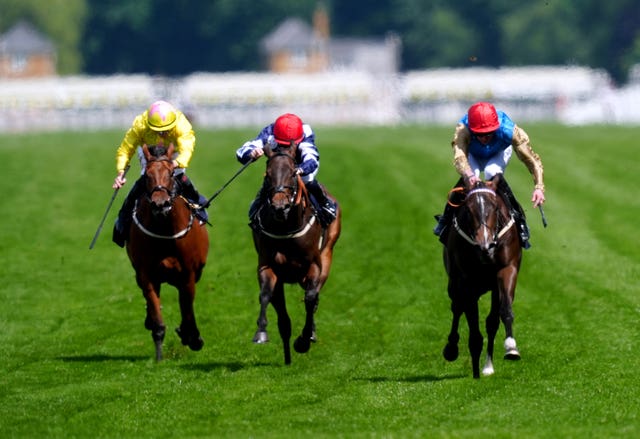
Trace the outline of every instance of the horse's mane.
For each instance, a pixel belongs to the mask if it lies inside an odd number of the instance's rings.
[[[148,147],[148,149],[151,155],[155,158],[159,158],[167,155],[167,147],[162,145],[152,145]]]

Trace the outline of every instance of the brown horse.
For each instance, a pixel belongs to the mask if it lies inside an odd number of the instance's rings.
[[[165,334],[165,326],[161,312],[160,289],[162,283],[168,283],[178,289],[182,322],[176,330],[183,345],[187,345],[196,352],[202,348],[203,342],[196,324],[193,306],[197,283],[200,278],[206,262],[209,244],[208,233],[205,226],[198,221],[194,214],[194,207],[183,197],[176,194],[173,170],[172,155],[175,149],[172,143],[168,148],[143,146],[143,152],[147,162],[144,177],[145,194],[136,201],[130,233],[126,247],[129,258],[136,273],[136,280],[146,300],[146,312],[145,327],[151,331],[156,350],[156,360],[162,360],[162,345]]]
[[[301,334],[294,342],[294,349],[301,354],[309,351],[311,342],[315,342],[315,329],[314,314],[318,305],[320,291],[328,278],[332,261],[333,249],[341,230],[341,212],[338,206],[336,218],[325,230],[320,224],[303,181],[296,171],[295,160],[295,145],[273,149],[267,147],[264,152],[268,159],[263,185],[266,201],[260,208],[257,225],[253,229],[253,238],[258,257],[258,271],[260,312],[257,322],[258,328],[253,339],[253,343],[266,343],[269,339],[267,333],[267,308],[270,302],[277,313],[279,333],[284,345],[284,364],[291,364],[290,344],[291,332],[291,321],[287,312],[284,291],[284,283],[298,283],[305,291],[304,299],[306,314],[305,324]]]
[[[458,357],[458,328],[460,316],[464,313],[469,327],[469,339],[468,344],[472,360],[473,378],[480,378],[480,358],[483,346],[483,337],[480,331],[478,301],[487,291],[491,291],[491,308],[486,320],[487,344],[487,358],[482,373],[490,376],[494,371],[492,362],[495,338],[501,319],[505,327],[505,359],[520,359],[512,331],[513,317],[512,306],[522,254],[517,229],[508,209],[503,200],[496,192],[498,179],[503,177],[499,174],[491,181],[476,184],[473,188],[465,188],[464,200],[456,210],[453,222],[453,226],[449,232],[444,249],[444,264],[449,277],[448,289],[453,317],[451,329],[443,354],[446,360],[453,361]]]

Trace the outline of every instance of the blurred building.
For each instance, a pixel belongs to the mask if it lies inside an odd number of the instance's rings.
[[[19,21],[5,33],[0,36],[0,78],[28,78],[52,76],[56,75],[56,51],[52,42],[26,21]]]
[[[315,73],[336,70],[353,70],[379,74],[393,74],[399,72],[401,43],[399,37],[392,33],[380,38],[341,38],[331,36],[329,18],[324,7],[319,7],[314,14],[312,26],[302,19],[293,17],[285,20],[261,40],[261,49],[268,70],[275,73]]]

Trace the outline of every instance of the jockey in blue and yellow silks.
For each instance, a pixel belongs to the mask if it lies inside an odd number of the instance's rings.
[[[195,135],[191,124],[185,115],[167,102],[161,100],[155,102],[145,111],[136,117],[116,152],[116,163],[117,175],[113,184],[113,188],[120,188],[126,183],[125,170],[136,150],[141,164],[141,177],[137,180],[127,196],[120,211],[114,227],[113,240],[119,246],[123,247],[128,236],[128,230],[131,223],[131,216],[135,201],[141,195],[143,188],[141,179],[146,167],[145,160],[140,147],[145,144],[151,146],[168,146],[173,143],[176,151],[173,156],[174,174],[178,191],[194,204],[203,204],[207,200],[199,194],[185,172],[191,160],[195,146]],[[206,212],[203,208],[198,210],[198,215],[201,220],[207,221]]]
[[[527,133],[513,122],[505,112],[496,109],[491,103],[479,102],[470,107],[468,111],[457,124],[451,144],[453,149],[455,170],[462,176],[455,186],[460,187],[466,182],[470,187],[480,180],[480,172],[484,173],[484,179],[489,180],[498,174],[503,174],[514,151],[532,175],[534,180],[534,189],[531,201],[536,208],[545,202],[543,175],[543,167],[540,157],[532,150]],[[521,243],[524,248],[529,248],[529,233],[524,212],[504,179],[500,179],[499,190],[504,200],[510,208],[519,229]],[[447,203],[443,215],[437,216],[438,222],[433,234],[440,236],[451,221],[454,209]]]

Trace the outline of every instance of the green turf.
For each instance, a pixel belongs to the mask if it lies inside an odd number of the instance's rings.
[[[196,297],[196,314],[205,345],[201,352],[190,352],[172,331],[179,322],[177,295],[172,287],[163,288],[163,310],[168,329],[164,361],[156,364],[151,336],[144,328],[144,302],[124,251],[110,242],[112,222],[125,194],[119,194],[93,251],[88,248],[113,192],[114,154],[123,132],[6,134],[0,138],[4,187],[0,203],[0,438],[190,438],[201,437],[268,438],[272,437],[439,438],[599,438],[640,436],[638,373],[640,369],[640,309],[638,232],[640,172],[636,143],[640,129],[604,126],[578,127],[535,125],[526,127],[545,166],[548,228],[543,229],[538,212],[528,202],[534,185],[524,166],[515,158],[505,175],[529,215],[533,248],[525,252],[515,303],[515,334],[523,359],[518,362],[495,361],[495,376],[472,380],[465,322],[461,326],[460,359],[448,364],[441,356],[451,320],[440,244],[431,233],[434,214],[442,209],[447,191],[458,179],[451,165],[450,127],[341,128],[315,127],[323,162],[318,178],[337,196],[343,207],[343,233],[336,248],[332,275],[322,292],[317,317],[318,341],[305,356],[294,353],[291,366],[284,366],[274,313],[269,309],[271,343],[259,347],[251,343],[258,311],[256,260],[245,215],[260,184],[265,162],[253,164],[218,197],[211,208],[211,251]],[[189,174],[204,195],[213,195],[240,167],[234,156],[235,149],[260,128],[244,130],[200,131],[196,153]],[[295,335],[303,325],[302,290],[291,285],[286,292]],[[489,305],[486,296],[480,304],[484,319]],[[135,163],[129,182],[139,169]]]

